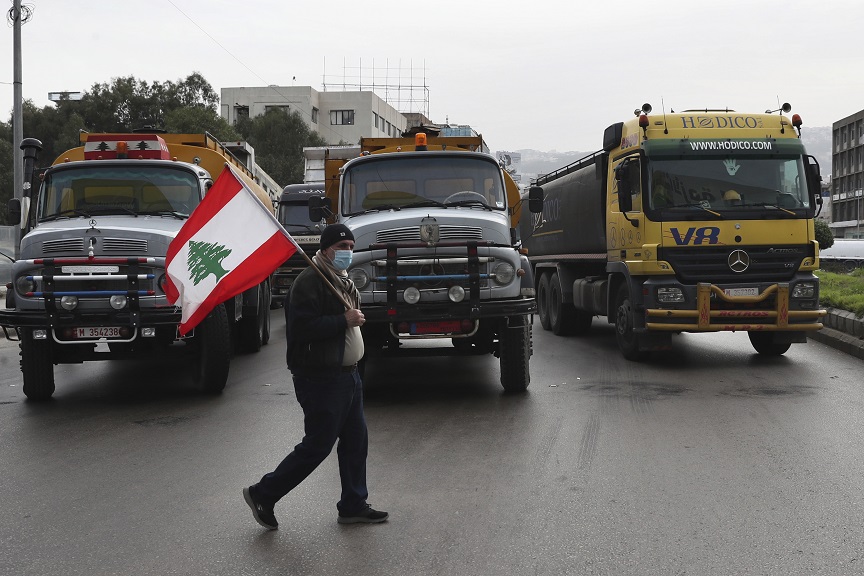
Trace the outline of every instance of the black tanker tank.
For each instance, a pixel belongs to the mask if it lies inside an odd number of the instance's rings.
[[[531,218],[522,218],[520,222],[520,235],[524,246],[528,251],[529,257],[549,255],[569,255],[606,254],[605,212],[606,206],[605,200],[607,155],[601,152],[590,155],[562,168],[538,178],[535,185],[543,188],[544,196],[543,212]]]

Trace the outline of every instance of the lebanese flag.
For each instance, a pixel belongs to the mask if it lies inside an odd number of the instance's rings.
[[[227,164],[221,174],[170,244],[166,255],[167,288],[166,293],[169,303],[182,306],[180,334],[185,335],[200,322],[219,304],[261,283],[280,265],[300,248],[275,218],[273,214]]]

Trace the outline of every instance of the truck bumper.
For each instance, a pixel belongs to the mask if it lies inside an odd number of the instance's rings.
[[[134,340],[140,332],[140,328],[151,327],[178,326],[181,319],[181,311],[173,306],[169,308],[150,309],[134,313],[124,312],[76,314],[59,312],[49,315],[44,311],[32,310],[0,309],[0,325],[8,336],[12,330],[16,333],[21,328],[53,330],[55,341],[62,343],[81,343],[89,340],[68,340],[63,337],[63,329],[70,328],[116,327],[128,329],[131,337],[120,339],[124,341]],[[88,341],[97,341],[100,339],[92,339]]]
[[[736,331],[795,331],[799,332],[819,330],[824,326],[818,320],[828,313],[823,309],[804,309],[790,310],[790,284],[779,283],[768,286],[757,295],[737,296],[729,295],[720,287],[707,283],[701,283],[696,286],[695,309],[676,309],[653,307],[645,307],[646,329],[652,331],[699,332]]]

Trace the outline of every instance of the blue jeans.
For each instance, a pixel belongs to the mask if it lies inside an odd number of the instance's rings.
[[[293,376],[296,396],[304,412],[304,424],[305,434],[302,440],[271,473],[265,474],[255,488],[256,499],[264,505],[274,504],[309,476],[327,457],[338,440],[337,452],[342,491],[337,507],[340,514],[349,515],[365,509],[368,495],[366,480],[366,462],[368,450],[368,434],[363,408],[362,380],[356,370],[326,377],[309,377]]]

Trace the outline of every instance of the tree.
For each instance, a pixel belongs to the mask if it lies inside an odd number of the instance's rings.
[[[327,142],[319,135],[310,129],[299,112],[288,112],[279,108],[271,108],[265,114],[251,118],[244,118],[237,122],[236,127],[244,139],[250,143],[256,152],[256,162],[275,180],[282,185],[303,182],[304,171],[305,167],[304,163],[303,148],[309,146],[324,146]]]
[[[834,238],[828,223],[821,219],[815,219],[815,232],[816,240],[818,241],[820,250],[824,250],[830,248],[834,243]]]

